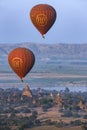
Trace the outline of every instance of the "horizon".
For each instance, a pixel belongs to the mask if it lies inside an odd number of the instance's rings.
[[[29,42],[24,42],[14,43],[16,42],[10,43],[0,43],[0,45],[4,45],[2,44],[7,45],[13,45],[26,44],[31,44],[44,45],[53,45],[62,44],[63,45],[64,44],[73,45],[71,44],[76,45],[83,45],[87,44],[87,43],[58,43],[60,42],[56,43],[39,43],[35,42],[37,43],[33,42],[31,42],[27,41]]]

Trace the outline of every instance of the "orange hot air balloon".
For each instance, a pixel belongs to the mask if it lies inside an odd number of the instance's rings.
[[[51,28],[54,23],[56,19],[56,13],[55,9],[51,6],[47,4],[39,4],[35,6],[31,9],[30,13],[30,17],[33,24],[42,35],[44,38],[44,34],[46,34],[50,28]]]
[[[18,48],[17,48],[11,51],[8,56],[8,60],[9,64],[16,74],[20,77],[21,81],[24,81],[21,79],[27,75],[27,74],[32,68],[35,62],[35,57],[32,51],[26,48],[22,48],[20,47]]]

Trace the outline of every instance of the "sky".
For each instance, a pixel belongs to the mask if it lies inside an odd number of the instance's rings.
[[[0,0],[0,43],[21,43],[25,42],[40,43],[49,43],[47,44],[56,43],[87,43],[87,0]],[[54,7],[57,13],[57,17],[55,22],[51,29],[46,33],[45,38],[44,40],[41,35],[31,22],[29,13],[30,13],[31,8],[37,4],[42,4],[48,4]]]

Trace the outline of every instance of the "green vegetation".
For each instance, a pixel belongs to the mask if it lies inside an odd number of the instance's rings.
[[[38,126],[44,126],[42,125],[51,126],[55,126],[55,128],[65,128],[79,126],[79,127],[84,126],[83,129],[87,128],[86,127],[87,121],[86,122],[87,116],[87,92],[72,92],[67,88],[63,91],[59,91],[53,90],[53,91],[41,89],[37,89],[32,90],[32,93],[33,97],[31,98],[27,96],[22,96],[22,99],[21,97],[22,93],[21,90],[17,89],[11,89],[3,90],[5,89],[0,89],[0,128],[4,130],[4,127],[10,130],[10,127],[13,126],[17,127],[17,129],[22,130],[30,128],[32,128],[32,129]],[[53,95],[52,97],[50,94],[51,92]],[[60,106],[60,102],[61,100],[61,104]]]

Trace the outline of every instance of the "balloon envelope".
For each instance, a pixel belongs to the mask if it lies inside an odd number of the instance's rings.
[[[21,79],[22,82],[22,78],[26,76],[27,74],[32,68],[35,62],[35,57],[32,51],[26,48],[20,48],[22,47],[18,48],[17,48],[11,51],[8,56],[8,60],[9,64],[14,71]]]
[[[56,13],[55,9],[51,6],[47,4],[39,4],[35,6],[31,9],[30,14],[30,18],[33,24],[42,35],[42,36],[47,33],[50,28],[51,28],[54,23],[56,19]]]

